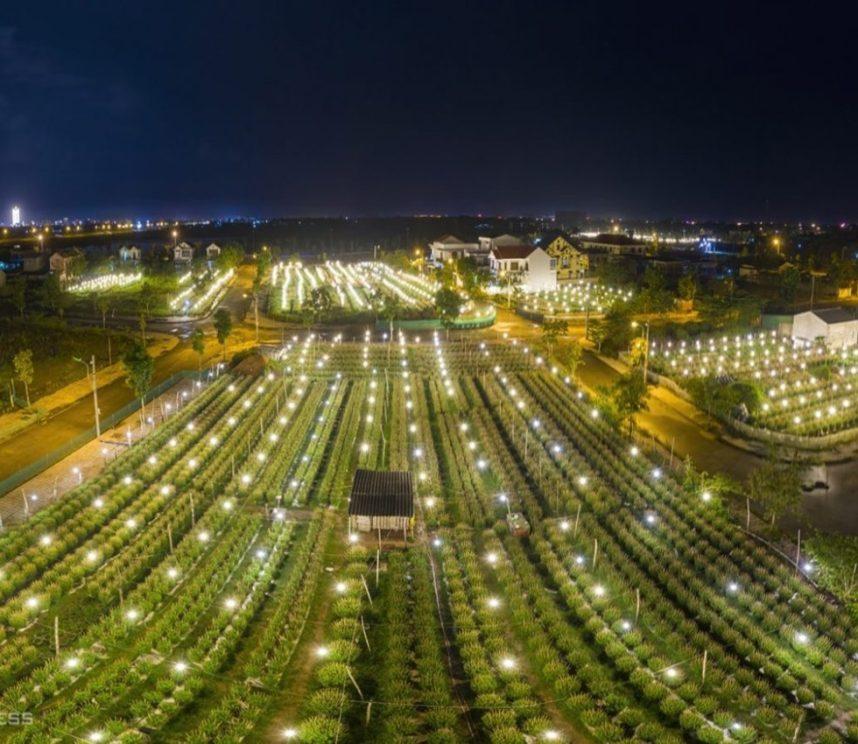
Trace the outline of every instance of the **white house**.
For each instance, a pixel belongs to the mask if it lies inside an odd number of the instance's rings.
[[[479,249],[479,244],[475,243],[467,243],[462,241],[457,237],[451,234],[447,234],[429,244],[432,261],[442,262],[452,259],[459,259],[467,256]]]
[[[821,338],[829,348],[843,348],[858,343],[858,318],[846,310],[838,307],[825,309],[813,310],[796,314],[793,319],[792,339],[811,342]]]
[[[174,263],[189,263],[193,261],[194,255],[194,247],[184,241],[174,247]]]
[[[122,262],[139,262],[141,258],[141,250],[136,246],[121,246],[119,252],[119,257]]]
[[[549,256],[542,248],[522,244],[493,247],[489,255],[489,265],[492,273],[501,285],[510,278],[519,283],[522,289],[529,292],[555,289],[557,285],[557,260]]]
[[[215,243],[212,243],[207,246],[206,251],[206,256],[207,260],[212,261],[216,259],[220,254],[222,250],[220,246]]]

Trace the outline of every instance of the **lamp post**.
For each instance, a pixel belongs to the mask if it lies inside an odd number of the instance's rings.
[[[644,350],[643,373],[643,379],[646,387],[648,380],[648,361],[649,347],[650,327],[650,323],[648,320],[644,322],[645,326],[645,345]],[[637,328],[639,324],[636,321],[632,321],[632,328]]]
[[[95,424],[97,439],[101,437],[100,424],[100,413],[98,403],[97,392],[96,369],[95,355],[92,355],[91,362],[87,362],[75,356],[74,360],[84,365],[88,378],[90,375],[90,364],[91,366],[91,378],[93,394]]]

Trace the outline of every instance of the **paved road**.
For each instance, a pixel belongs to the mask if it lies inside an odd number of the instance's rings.
[[[71,438],[94,426],[92,396],[87,396],[40,424],[35,424],[0,444],[0,481],[39,458],[48,454]],[[236,279],[218,306],[227,307],[238,321],[230,345],[247,344],[255,337],[250,326],[239,321],[246,316],[251,300],[248,294],[253,275],[253,267],[242,267]],[[158,358],[152,384],[156,385],[179,371],[197,368],[200,359],[185,340]],[[103,417],[132,402],[133,394],[122,378],[112,383],[99,388],[99,404]],[[211,331],[211,319],[189,322],[190,327],[198,325],[207,331],[207,346],[204,363],[216,360],[221,351]],[[281,334],[275,329],[260,329],[261,340],[277,340]],[[172,330],[160,324],[152,323],[149,328],[165,331]],[[252,321],[252,312],[247,319]]]

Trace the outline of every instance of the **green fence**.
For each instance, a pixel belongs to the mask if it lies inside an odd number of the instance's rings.
[[[0,482],[0,494],[8,493],[68,456],[81,447],[95,439],[96,431],[94,426],[66,441],[63,445],[32,462],[27,466],[17,471]],[[195,372],[183,371],[173,375],[157,385],[146,394],[145,399],[148,402],[158,397],[173,386],[185,379],[195,379],[199,376]],[[103,432],[119,423],[140,408],[140,400],[134,400],[108,416],[101,418],[101,428]]]
[[[394,320],[393,327],[398,329],[416,331],[425,331],[441,329],[444,327],[440,319],[434,318]],[[487,328],[494,324],[496,317],[496,309],[492,306],[489,313],[485,316],[474,318],[456,319],[451,327],[454,330],[461,330]],[[388,329],[390,325],[389,321],[380,320],[376,321],[376,328],[383,331]]]

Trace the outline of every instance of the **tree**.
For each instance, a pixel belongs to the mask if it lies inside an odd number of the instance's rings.
[[[798,268],[790,265],[783,269],[780,273],[779,291],[782,298],[785,302],[793,306],[795,302],[800,282],[801,276],[800,272]]]
[[[101,293],[96,296],[95,304],[97,309],[100,313],[102,317],[102,327],[106,328],[106,316],[112,308],[112,301],[110,295],[107,293]]]
[[[795,512],[801,504],[801,478],[798,466],[794,463],[787,464],[779,462],[771,455],[765,463],[754,470],[749,477],[747,485],[749,498],[764,508],[773,525],[777,519],[786,514]]]
[[[6,289],[6,293],[15,308],[18,312],[21,318],[23,318],[26,305],[26,279],[22,276],[17,276],[8,282]]]
[[[693,274],[686,274],[679,279],[678,286],[678,295],[681,300],[693,303],[698,289],[697,280]]]
[[[62,318],[65,310],[68,304],[68,297],[62,287],[59,277],[55,274],[49,274],[44,280],[40,289],[40,298],[43,305],[51,311],[57,314]]]
[[[568,370],[570,376],[575,377],[578,366],[582,358],[583,350],[580,344],[576,340],[572,340],[567,343],[560,344],[555,354],[557,361]]]
[[[459,316],[462,300],[457,292],[447,287],[443,287],[435,293],[435,305],[439,315],[442,324],[447,331],[453,326],[455,321]]]
[[[388,338],[392,340],[393,334],[393,321],[402,313],[403,307],[402,303],[397,295],[378,292],[373,299],[374,304],[378,307],[380,316],[388,322]]]
[[[142,343],[145,345],[146,341],[146,328],[148,319],[150,316],[150,307],[152,300],[151,294],[143,292],[137,302],[137,311]]]
[[[202,359],[205,352],[205,344],[204,333],[200,328],[196,328],[191,335],[191,341],[192,349],[198,354],[198,370],[201,370]]]
[[[333,306],[333,297],[331,288],[327,285],[323,285],[312,289],[306,303],[311,311],[315,322],[317,323],[328,316]]]
[[[222,347],[222,353],[224,360],[226,357],[225,349],[227,341],[233,329],[233,324],[230,312],[225,308],[220,308],[215,312],[213,322],[218,341]]]
[[[154,371],[154,360],[148,353],[144,345],[139,342],[135,342],[121,358],[126,375],[126,383],[133,391],[135,395],[141,402],[141,419],[145,411],[145,396],[149,390]]]
[[[27,404],[28,408],[30,407],[29,385],[32,384],[34,372],[33,357],[33,352],[29,349],[23,349],[16,354],[13,359],[13,366],[17,377],[24,385]]]
[[[642,376],[638,371],[633,369],[619,377],[612,387],[610,396],[620,422],[629,421],[630,434],[633,428],[634,421],[633,415],[648,408],[646,401],[647,387]]]
[[[553,353],[555,345],[561,337],[566,335],[568,331],[568,322],[561,319],[554,319],[550,320],[545,320],[542,325],[542,342],[546,350],[546,354],[550,357]]]
[[[222,271],[226,271],[236,267],[241,264],[244,259],[245,253],[243,248],[238,244],[228,244],[223,247],[214,262],[215,268]]]

